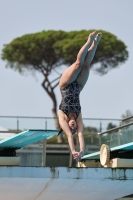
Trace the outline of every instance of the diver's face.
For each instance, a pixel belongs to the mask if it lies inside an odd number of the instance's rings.
[[[70,120],[68,123],[69,126],[72,133],[74,134],[76,132],[77,126],[76,121],[74,120]]]

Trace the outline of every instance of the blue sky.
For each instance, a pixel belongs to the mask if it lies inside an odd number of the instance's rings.
[[[0,0],[0,52],[2,51],[3,45],[9,43],[15,38],[24,34],[37,32],[50,29],[57,30],[61,29],[66,31],[86,29],[86,30],[95,29],[100,29],[111,32],[115,35],[127,45],[129,53],[129,60],[117,68],[110,71],[107,75],[102,76],[96,75],[92,70],[89,79],[84,89],[81,94],[81,102],[83,117],[96,118],[121,118],[121,116],[127,109],[133,111],[133,94],[132,90],[133,82],[133,10],[132,12],[133,4],[133,0],[113,0],[109,1],[105,0],[95,0],[91,1],[87,0],[28,0]],[[30,73],[23,76],[12,70],[5,68],[6,63],[0,59],[0,115],[19,116],[45,116],[52,117],[51,107],[52,109],[52,102],[43,89],[41,85],[43,78],[38,72],[34,77]],[[59,104],[59,88],[56,89],[57,98]]]

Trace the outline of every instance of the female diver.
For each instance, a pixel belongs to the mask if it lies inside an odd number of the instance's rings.
[[[65,70],[60,79],[59,85],[61,93],[61,103],[60,103],[58,112],[59,122],[60,126],[67,136],[69,145],[74,159],[79,160],[83,157],[84,153],[84,147],[83,126],[81,110],[81,109],[79,97],[80,92],[81,92],[85,85],[89,76],[90,66],[93,59],[99,42],[102,36],[102,34],[100,33],[96,34],[96,32],[92,32],[89,36],[88,39],[84,45],[80,50],[78,53],[76,61],[70,67]],[[79,142],[80,148],[80,152],[77,152],[74,145],[73,136],[76,132],[78,135]]]

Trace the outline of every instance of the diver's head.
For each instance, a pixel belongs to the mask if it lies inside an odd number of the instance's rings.
[[[77,131],[77,124],[75,120],[74,119],[70,119],[68,123],[70,130],[73,136]]]

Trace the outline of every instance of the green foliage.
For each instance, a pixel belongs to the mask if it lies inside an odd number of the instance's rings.
[[[47,139],[47,144],[58,144],[57,137],[58,136],[55,136],[49,139]],[[61,144],[68,144],[68,139],[65,133],[64,132],[62,133],[63,141]],[[78,137],[76,133],[73,137],[74,143],[76,146],[77,138]]]
[[[1,58],[7,61],[7,66],[12,68],[22,73],[25,69],[42,71],[42,67],[44,68],[49,67],[49,73],[54,68],[63,65],[61,64],[65,64],[68,66],[74,62],[76,58],[78,52],[85,42],[87,40],[88,36],[93,30],[88,31],[84,30],[78,31],[73,31],[67,32],[59,30],[59,31],[50,30],[48,31],[44,31],[32,34],[27,34],[21,37],[16,38],[10,43],[5,45],[3,49]],[[95,69],[98,73],[102,74],[107,73],[110,69],[114,68],[123,63],[127,60],[128,56],[128,52],[127,52],[125,44],[114,35],[105,31],[99,30],[96,32],[102,32],[103,36],[100,42],[95,56],[92,64],[99,63],[99,64]]]
[[[117,125],[115,125],[110,122],[107,126],[107,130],[109,130],[117,127],[115,126]]]
[[[127,111],[123,114],[122,115],[122,119],[127,118],[133,116],[133,111],[129,110],[125,110]]]
[[[92,127],[88,126],[90,127],[84,127],[84,133],[87,134],[97,134],[98,133],[98,129],[96,127]]]
[[[47,144],[58,144],[57,140],[57,136],[55,136],[49,139],[47,139]],[[68,141],[66,136],[65,138],[64,136],[63,141],[61,144],[68,144]]]

